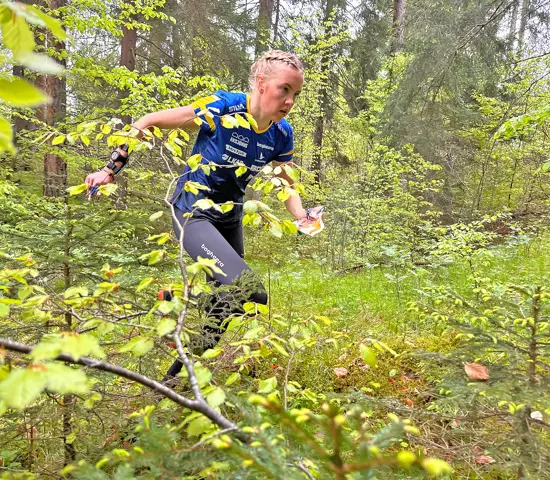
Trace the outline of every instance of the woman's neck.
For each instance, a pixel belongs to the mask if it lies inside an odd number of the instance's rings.
[[[260,103],[260,97],[255,90],[250,95],[250,112],[256,121],[259,130],[264,130],[268,128],[272,121],[263,114]]]

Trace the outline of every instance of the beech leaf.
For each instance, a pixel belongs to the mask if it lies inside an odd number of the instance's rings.
[[[338,368],[334,368],[333,372],[337,377],[342,378],[346,377],[348,375],[348,371],[346,368],[342,367],[336,367]]]
[[[488,369],[484,366],[476,363],[465,363],[464,368],[467,375],[471,380],[476,381],[484,381],[489,379]]]

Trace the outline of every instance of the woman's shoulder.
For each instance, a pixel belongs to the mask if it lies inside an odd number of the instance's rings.
[[[233,106],[239,106],[242,108],[246,108],[247,100],[247,95],[242,92],[238,92],[222,90],[218,90],[211,94],[224,100],[228,105]]]
[[[279,121],[280,122],[275,122],[275,124],[278,130],[282,133],[284,137],[292,136],[293,132],[292,127],[289,122],[285,119],[284,118]]]

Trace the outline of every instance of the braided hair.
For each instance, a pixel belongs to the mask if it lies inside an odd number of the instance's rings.
[[[299,58],[294,54],[278,50],[271,50],[266,52],[252,65],[249,77],[249,86],[250,90],[254,89],[259,75],[263,75],[269,77],[274,74],[277,66],[283,65],[287,65],[295,69],[303,74],[304,68]]]

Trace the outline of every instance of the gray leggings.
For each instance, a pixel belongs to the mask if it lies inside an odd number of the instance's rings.
[[[199,349],[203,351],[216,345],[225,329],[223,323],[229,314],[242,313],[242,304],[249,300],[256,303],[267,304],[267,294],[264,287],[258,279],[254,277],[250,269],[243,260],[244,254],[243,233],[242,224],[227,226],[216,224],[207,219],[201,218],[186,218],[181,210],[175,208],[176,216],[179,222],[173,221],[174,230],[178,239],[180,235],[180,224],[184,226],[184,248],[193,260],[197,261],[198,257],[215,259],[217,265],[225,275],[214,272],[209,280],[219,287],[225,285],[237,286],[246,278],[246,288],[221,291],[214,295],[210,302],[209,315],[214,321],[214,325],[204,325],[202,332],[202,339]],[[182,370],[182,363],[177,359],[168,371],[168,376],[174,376]]]

